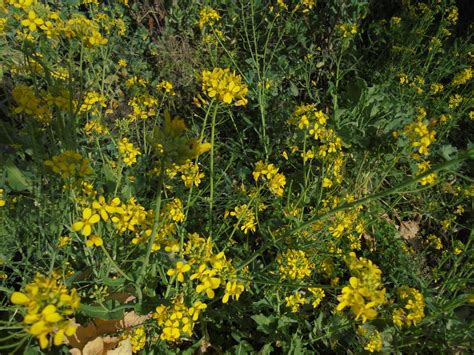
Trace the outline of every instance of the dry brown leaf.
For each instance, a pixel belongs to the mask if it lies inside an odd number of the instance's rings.
[[[100,355],[104,354],[104,343],[102,338],[98,337],[92,341],[88,342],[85,346],[82,352],[83,355]]]
[[[112,350],[107,351],[106,355],[128,355],[132,354],[132,346],[130,341],[128,338],[120,342],[119,346]]]
[[[411,220],[413,221],[402,221],[400,222],[399,233],[401,237],[407,240],[409,240],[414,239],[417,235],[420,229],[419,223],[416,221]]]
[[[135,311],[131,311],[124,314],[123,318],[120,320],[105,320],[97,319],[90,323],[85,327],[78,325],[75,335],[66,338],[65,343],[70,345],[73,349],[75,354],[80,354],[85,351],[86,346],[95,346],[93,345],[88,345],[95,341],[100,342],[96,339],[102,339],[106,351],[114,348],[118,342],[120,338],[107,336],[108,337],[102,337],[107,334],[119,332],[143,324],[144,322],[152,317],[152,313],[142,316],[138,315]]]

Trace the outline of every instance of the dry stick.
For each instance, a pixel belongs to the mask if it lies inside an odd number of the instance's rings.
[[[400,190],[414,183],[431,174],[448,168],[454,165],[470,159],[474,159],[474,148],[470,148],[467,152],[460,154],[458,158],[442,163],[423,173],[413,178],[409,179],[394,187],[378,193],[374,194],[368,196],[353,202],[344,204],[326,213],[324,213],[309,220],[285,233],[275,240],[274,242],[284,239],[296,233],[314,223],[337,212],[346,210],[359,205],[396,193]],[[238,267],[237,270],[241,270],[252,262],[266,250],[271,246],[269,244],[265,244],[258,250],[254,254],[250,259]]]

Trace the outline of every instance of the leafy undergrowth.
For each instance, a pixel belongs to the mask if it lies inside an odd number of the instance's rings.
[[[416,2],[355,0],[301,1],[179,1],[60,1],[4,0],[0,2],[0,288],[0,352],[97,354],[156,353],[408,353],[467,353],[472,346],[473,261],[472,200],[473,68],[474,52],[468,2],[445,0]]]

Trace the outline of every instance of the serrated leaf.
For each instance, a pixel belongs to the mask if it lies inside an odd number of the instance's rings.
[[[445,160],[451,160],[455,158],[457,154],[458,150],[457,148],[449,144],[445,145],[444,145],[440,148],[440,152],[442,156]]]
[[[269,334],[273,331],[271,325],[275,319],[275,317],[273,316],[266,316],[262,314],[258,314],[251,317],[257,324],[257,329],[267,334]]]

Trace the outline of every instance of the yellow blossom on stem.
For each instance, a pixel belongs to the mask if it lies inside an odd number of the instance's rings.
[[[79,307],[80,303],[80,299],[75,289],[69,290],[56,278],[49,278],[41,274],[37,274],[32,283],[28,284],[22,292],[14,292],[10,299],[13,304],[24,306],[26,313],[23,320],[25,324],[25,331],[38,338],[41,349],[47,348],[50,342],[48,336],[54,334],[53,339],[53,344],[57,346],[61,345],[65,336],[71,336],[75,333],[76,328],[72,321],[68,316],[72,316]]]
[[[214,68],[212,71],[204,70],[199,77],[201,84],[202,92],[210,98],[212,99],[216,99],[220,102],[227,104],[233,104],[236,106],[244,106],[248,103],[246,96],[248,92],[247,86],[240,75],[237,75],[228,68],[224,69],[220,68]]]
[[[191,266],[189,264],[178,261],[176,265],[176,268],[172,268],[167,271],[167,276],[172,276],[176,275],[177,280],[180,282],[184,282],[184,273],[188,272],[191,270]]]
[[[99,214],[93,214],[92,209],[90,208],[85,208],[82,213],[82,220],[77,221],[73,224],[72,229],[77,232],[77,231],[81,231],[82,234],[86,237],[87,237],[91,234],[92,230],[92,226],[100,221],[100,217]]]

